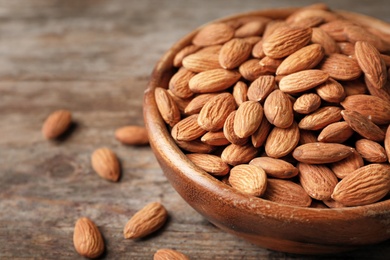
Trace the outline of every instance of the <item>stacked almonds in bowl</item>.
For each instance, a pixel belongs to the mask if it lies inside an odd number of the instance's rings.
[[[299,9],[283,19],[276,19],[255,15],[247,15],[236,19],[209,23],[198,30],[189,44],[177,51],[173,60],[174,71],[167,88],[157,87],[154,93],[158,109],[174,141],[194,164],[216,178],[240,192],[283,204],[305,207],[346,207],[368,205],[385,199],[390,190],[390,70],[390,35],[361,22],[346,12],[335,12],[322,5],[314,5]]]

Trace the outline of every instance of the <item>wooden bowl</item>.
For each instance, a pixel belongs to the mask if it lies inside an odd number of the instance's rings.
[[[156,87],[167,87],[174,70],[172,63],[175,55],[182,48],[190,43],[199,28],[183,38],[164,54],[153,70],[149,84],[144,97],[144,119],[148,132],[151,146],[164,173],[176,191],[183,197],[185,201],[212,223],[221,229],[262,247],[283,252],[306,254],[317,254],[334,253],[351,250],[360,246],[374,244],[390,239],[390,200],[380,202],[365,206],[331,209],[305,208],[283,205],[252,196],[242,194],[208,174],[190,162],[171,137],[156,105],[154,91]],[[360,22],[369,24],[379,30],[390,35],[390,25],[374,18],[354,13],[342,11],[336,11],[342,15]],[[284,9],[264,10],[241,14],[218,20],[223,21],[232,20],[251,15],[260,15],[272,18],[284,18],[297,9],[293,8]]]

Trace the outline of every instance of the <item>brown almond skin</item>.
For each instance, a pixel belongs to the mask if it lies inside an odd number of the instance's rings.
[[[335,122],[339,121],[342,118],[341,113],[341,108],[334,106],[325,106],[302,118],[298,125],[300,129],[311,130],[318,130],[322,129],[328,125]]]
[[[234,130],[234,123],[236,112],[237,111],[232,111],[228,116],[225,121],[223,128],[223,132],[226,138],[230,143],[238,145],[243,145],[247,143],[248,142],[248,138],[241,138],[238,136],[237,135]]]
[[[213,23],[203,27],[194,37],[192,41],[194,45],[201,46],[207,46],[219,44],[222,44],[228,41],[234,37],[234,28],[224,23]]]
[[[90,258],[96,258],[102,255],[105,249],[104,241],[102,236],[97,226],[90,219],[85,217],[82,217],[77,220],[74,230],[73,239],[74,246],[78,254],[85,257]]]
[[[198,73],[214,69],[222,68],[219,62],[219,52],[222,46],[218,45],[214,46],[210,46],[200,50],[187,56],[183,58],[182,62],[183,68],[184,68],[195,73]]]
[[[293,110],[298,113],[303,114],[308,114],[315,111],[316,110],[320,107],[321,103],[321,99],[317,94],[313,93],[306,93],[304,94],[303,94],[297,98],[293,105]]]
[[[224,131],[219,131],[215,132],[208,132],[201,137],[201,141],[207,144],[215,146],[222,146],[230,144],[229,140],[227,140],[223,132]]]
[[[327,166],[323,165],[317,165],[301,163],[298,163],[297,167],[299,171],[299,177],[300,183],[307,193],[311,197],[318,200],[326,200],[330,199],[333,192],[334,188],[338,182],[338,180],[336,176]]]
[[[241,105],[244,102],[248,100],[247,96],[248,88],[247,84],[242,81],[238,81],[234,86],[233,88],[233,92],[232,94],[236,102],[237,106]]]
[[[359,78],[362,73],[362,71],[359,65],[356,60],[352,58],[342,54],[335,53],[326,57],[321,64],[320,67],[321,70],[328,73],[330,77],[336,80],[353,80]]]
[[[174,74],[170,80],[169,84],[169,88],[172,92],[175,95],[180,98],[188,98],[192,97],[194,93],[190,90],[189,85],[189,81],[192,77],[196,75],[195,73],[184,68],[181,68]]]
[[[369,119],[358,112],[354,111],[342,110],[341,114],[344,119],[353,130],[365,138],[370,139],[368,140],[377,141],[379,142],[383,141],[385,137],[385,133],[382,131],[380,127],[375,124],[370,120]]]
[[[214,70],[209,70],[201,72],[192,77],[189,82],[189,87],[192,92],[196,93],[200,93],[219,92],[225,90],[233,85],[240,79],[241,75],[237,71],[221,69],[212,69]]]
[[[153,202],[148,204],[143,208],[134,214],[125,225],[123,233],[125,239],[131,239],[142,238],[156,231],[162,227],[165,223],[169,214],[163,205],[157,202]]]
[[[275,202],[282,204],[301,207],[310,207],[312,200],[305,190],[300,185],[288,180],[276,179],[271,179],[269,178],[267,182],[267,188],[262,198]]]
[[[269,75],[273,72],[269,72],[265,67],[260,64],[260,59],[249,59],[243,63],[238,67],[239,72],[243,78],[249,81],[253,81],[257,79],[259,77],[263,75]]]
[[[343,143],[347,140],[352,136],[354,132],[352,128],[349,126],[347,122],[343,121],[339,122],[337,122],[330,124],[324,128],[322,130],[318,136],[317,140],[320,142],[335,143]]]
[[[107,180],[111,181],[116,182],[119,180],[120,174],[120,168],[119,161],[115,153],[110,149],[106,147],[96,149],[93,153],[91,157],[91,161],[92,167],[99,176]]]
[[[178,141],[192,141],[200,137],[206,133],[207,131],[199,126],[198,124],[198,120],[199,114],[195,114],[185,118],[173,126],[172,131],[171,129],[171,134],[174,139]]]
[[[207,93],[205,94],[200,94],[193,98],[187,105],[184,110],[184,112],[186,115],[190,115],[199,113],[204,105],[208,101],[213,97],[219,94],[217,93]]]
[[[355,144],[355,148],[358,153],[367,161],[369,162],[376,163],[386,162],[388,159],[385,150],[379,143],[366,139],[359,139]]]
[[[290,127],[286,128],[282,128],[274,127],[269,134],[266,141],[265,146],[265,152],[269,157],[278,158],[284,157],[294,150],[299,141],[300,137],[299,129],[295,121]]]
[[[231,168],[229,178],[228,180],[231,186],[241,192],[247,194],[254,196],[262,196],[266,190],[267,184],[267,177],[265,172],[263,169],[253,165],[245,164],[241,164]]]
[[[190,141],[183,141],[175,140],[176,144],[182,149],[189,152],[198,153],[212,153],[215,148],[215,146],[208,144],[207,144],[203,142],[198,139]]]
[[[293,177],[297,175],[298,173],[298,169],[288,162],[280,159],[277,159],[269,157],[263,157],[265,156],[261,157],[257,157],[253,159],[249,162],[250,165],[254,165],[261,168],[265,171],[268,176],[276,178],[284,179],[288,179]]]
[[[57,138],[64,133],[70,127],[72,120],[72,116],[70,111],[62,109],[63,110],[57,110],[51,113],[46,119],[42,127],[42,132],[43,136],[47,139],[53,139]]]
[[[340,49],[336,42],[330,35],[320,28],[316,27],[318,28],[312,28],[312,36],[311,41],[314,43],[320,44],[323,48],[326,55],[330,55],[334,53],[339,53]]]
[[[214,176],[223,176],[229,173],[230,168],[228,164],[224,163],[220,157],[215,155],[209,154],[195,153],[191,153],[193,154],[186,154],[187,158],[200,168]]]
[[[166,89],[165,89],[158,87],[155,90],[155,98],[157,107],[162,117],[166,123],[172,127],[178,122],[179,122],[181,118],[180,111],[176,103]]]
[[[331,78],[329,78],[326,82],[315,88],[317,94],[321,97],[322,100],[332,103],[338,103],[345,99],[345,92],[343,87],[340,83],[335,80]]]
[[[222,152],[221,157],[222,161],[230,165],[235,166],[241,164],[247,163],[255,157],[258,153],[258,149],[254,147],[250,144],[243,145],[229,144]]]
[[[268,95],[264,103],[264,114],[269,122],[277,127],[282,128],[287,128],[291,126],[294,120],[293,107],[290,99],[287,94],[284,93],[280,90],[276,89]]]
[[[305,70],[293,73],[286,76],[281,79],[279,83],[279,89],[284,92],[290,94],[295,94],[303,92],[311,89],[327,81],[329,77],[328,73],[324,72],[325,71],[314,69],[309,70]]]
[[[185,57],[191,54],[196,52],[197,51],[202,48],[201,46],[189,45],[179,51],[175,56],[173,61],[173,65],[176,67],[180,67],[182,66],[182,62]]]
[[[117,129],[116,128],[115,134],[115,138],[123,144],[130,145],[147,145],[149,144],[149,140],[147,132],[145,127],[141,126],[137,126],[133,125],[135,126],[124,126]]]
[[[272,125],[269,122],[266,117],[263,117],[260,125],[256,131],[251,135],[251,141],[253,146],[257,148],[263,146],[271,129]]]
[[[323,143],[318,142],[314,143],[309,143],[301,145],[296,147],[292,155],[297,161],[309,164],[320,164],[331,163],[339,161],[347,157],[354,152],[354,148],[342,144],[334,143]]]
[[[249,86],[247,94],[248,98],[248,100],[261,102],[265,100],[268,95],[274,90],[276,86],[275,81],[275,77],[270,75],[262,75],[264,76],[260,76],[252,82]]]
[[[388,158],[389,163],[390,161],[390,126],[388,126],[386,130],[384,143],[384,147]]]
[[[244,40],[238,38],[234,38],[227,42],[223,45],[219,54],[219,62],[222,68],[227,69],[233,69],[239,66],[245,61],[248,59],[251,53],[252,49],[252,45]]]
[[[244,138],[248,137],[254,133],[258,128],[262,120],[263,116],[263,108],[259,102],[255,101],[246,101],[241,104],[236,111],[234,122],[234,131],[239,138]]]
[[[358,206],[370,204],[378,201],[388,194],[390,187],[390,169],[389,165],[381,164],[372,164],[361,167],[347,176],[338,183],[335,188],[332,195],[332,199],[346,206]]]
[[[190,260],[190,258],[184,254],[178,251],[171,249],[164,249],[166,248],[157,250],[153,257],[153,260]]]
[[[346,110],[354,111],[358,112],[363,115],[370,118],[371,121],[376,124],[381,125],[390,124],[390,104],[384,100],[378,97],[370,95],[362,95],[360,94],[358,95],[347,96],[344,101],[341,102],[342,107]]]
[[[363,159],[359,153],[355,150],[351,155],[340,161],[333,163],[330,165],[331,169],[336,175],[339,179],[342,179],[357,169],[363,166],[365,164],[364,163]]]

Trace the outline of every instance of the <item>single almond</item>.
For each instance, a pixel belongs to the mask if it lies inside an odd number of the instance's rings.
[[[276,89],[267,96],[264,103],[264,114],[269,122],[277,127],[282,128],[287,128],[291,126],[294,120],[293,108],[290,99],[287,94],[283,93],[280,89]]]
[[[336,175],[339,179],[342,179],[364,165],[364,163],[363,159],[359,153],[355,150],[353,153],[344,159],[340,161],[333,163],[330,165],[331,169]]]
[[[247,92],[248,100],[255,101],[264,101],[267,96],[275,89],[276,85],[275,81],[275,77],[270,75],[262,75],[264,76],[260,76],[256,79],[250,84]]]
[[[257,157],[253,159],[249,162],[250,165],[254,165],[261,168],[266,172],[267,176],[283,179],[288,179],[293,177],[297,175],[298,173],[298,169],[290,163],[286,161],[279,159],[272,158],[270,157],[263,156],[261,157]]]
[[[210,154],[194,153],[186,155],[189,160],[203,170],[209,173],[214,176],[223,176],[229,173],[230,168],[229,165],[222,161],[222,159],[218,156]]]
[[[284,128],[274,127],[269,134],[266,141],[265,146],[265,152],[269,157],[278,158],[284,157],[294,150],[299,141],[299,135],[300,137],[299,129],[295,121],[294,121],[292,125],[288,128]]]
[[[359,78],[362,73],[362,71],[359,65],[356,60],[343,54],[334,53],[324,58],[323,62],[320,65],[320,69],[325,72],[328,73],[331,78],[338,80],[353,80]]]
[[[339,121],[342,118],[341,113],[341,108],[340,108],[336,106],[325,106],[318,109],[312,113],[302,118],[298,125],[300,129],[311,130],[318,130],[322,129],[328,125],[335,122]]]
[[[230,165],[235,166],[241,164],[247,163],[255,157],[256,157],[257,153],[258,153],[258,149],[249,144],[242,145],[230,144],[222,151],[221,156],[222,161]]]
[[[255,19],[257,20],[250,21],[244,24],[238,28],[236,29],[234,37],[241,38],[252,36],[255,36],[262,35],[265,29],[267,21],[264,19]]]
[[[336,176],[327,166],[323,165],[317,165],[302,163],[298,163],[297,167],[299,171],[299,180],[301,185],[311,198],[319,200],[325,200],[330,199],[333,192],[334,188],[338,182],[338,180]]]
[[[197,153],[212,153],[215,148],[215,146],[208,144],[205,143],[198,139],[190,141],[183,141],[175,140],[176,144],[182,149],[188,152]]]
[[[229,179],[228,180],[231,186],[237,190],[243,193],[258,197],[263,195],[266,189],[267,185],[267,176],[265,172],[262,168],[252,165],[246,164],[242,164],[233,167],[230,171]]]
[[[348,38],[346,33],[345,32],[345,27],[348,27],[353,25],[353,23],[345,19],[335,19],[337,20],[330,21],[323,24],[318,27],[322,29],[323,30],[329,35],[337,42],[348,42]]]
[[[206,133],[206,130],[199,126],[198,122],[199,114],[194,114],[183,119],[173,126],[172,131],[171,129],[171,134],[174,139],[178,141],[192,141],[200,137]]]
[[[46,119],[42,127],[42,132],[43,136],[47,139],[54,139],[58,137],[64,133],[70,127],[72,120],[71,112],[67,110],[57,110],[53,112],[46,118]]]
[[[263,108],[259,102],[255,101],[246,101],[241,104],[238,108],[235,115],[234,122],[234,131],[239,138],[244,138],[248,137],[254,133],[257,129],[262,121],[263,113]]]
[[[344,119],[353,130],[365,138],[370,139],[368,140],[379,141],[377,142],[383,141],[385,137],[385,133],[381,130],[381,128],[374,123],[369,119],[358,112],[354,111],[342,110],[341,114]]]
[[[237,106],[241,105],[244,102],[248,100],[247,96],[248,88],[247,84],[242,81],[238,81],[234,86],[233,88],[233,92],[232,94],[236,102]]]
[[[192,97],[190,98],[181,98],[172,93],[173,92],[169,89],[165,92],[167,92],[179,111],[180,114],[184,114],[184,111],[189,102],[191,101]],[[174,106],[173,109],[175,112],[176,114],[176,109]]]
[[[184,68],[180,68],[179,71],[174,74],[170,80],[169,84],[169,88],[172,92],[172,93],[180,98],[188,98],[192,97],[194,93],[190,90],[189,85],[189,80],[195,75],[197,75],[195,73]]]
[[[337,42],[337,44],[340,50],[340,53],[348,56],[352,56],[355,55],[355,48],[354,44],[353,44],[349,42]]]
[[[247,143],[248,142],[248,138],[241,138],[238,136],[237,135],[234,130],[234,122],[236,113],[236,109],[235,111],[232,111],[226,119],[223,127],[223,131],[224,135],[229,142],[233,144],[239,145],[243,145]]]
[[[115,130],[115,138],[123,144],[130,145],[145,145],[149,144],[149,140],[147,131],[145,127],[141,126],[130,125],[128,126],[124,126],[119,128]]]
[[[217,93],[206,93],[204,94],[200,94],[194,97],[187,105],[184,110],[184,112],[186,115],[190,115],[199,113],[204,105],[208,101],[213,97],[219,94]]]
[[[275,202],[282,204],[293,206],[304,207],[308,207],[311,205],[312,199],[300,185],[288,180],[278,179],[270,179],[270,177],[267,181],[267,188],[262,198]]]
[[[262,120],[258,128],[251,136],[251,141],[253,146],[257,148],[263,146],[271,129],[271,125],[265,116],[263,116]]]
[[[313,93],[307,93],[303,94],[297,98],[293,105],[293,110],[298,113],[303,114],[309,114],[313,112],[319,108],[321,104],[321,99],[317,94]]]
[[[341,102],[341,104],[345,110],[355,111],[358,112],[364,116],[368,117],[372,122],[379,125],[386,124],[390,124],[390,104],[384,100],[378,97],[369,95],[362,95],[360,94],[358,95],[347,96],[344,101]]]
[[[282,62],[278,67],[276,71],[276,75],[286,75],[294,73],[299,71],[311,69],[318,65],[325,55],[323,47],[319,44],[311,44],[300,49],[285,58]]]
[[[234,37],[234,32],[235,32],[234,28],[225,23],[212,23],[207,25],[206,25],[198,31],[198,32],[194,37],[192,41],[194,45],[201,46],[207,46],[211,45],[222,44],[228,41]]]
[[[322,100],[332,103],[338,103],[345,99],[345,93],[344,88],[340,83],[335,80],[331,78],[330,77],[327,81],[320,85],[315,88],[316,93],[320,96]]]
[[[148,204],[138,211],[129,219],[124,228],[123,233],[125,239],[131,239],[142,238],[156,231],[162,227],[165,223],[168,217],[168,213],[164,206],[158,202],[153,202]]]
[[[275,73],[278,68],[282,62],[284,60],[282,59],[274,59],[267,56],[264,56],[259,62],[259,63],[266,71],[271,73]]]
[[[194,45],[189,45],[187,46],[186,46],[178,52],[175,56],[173,61],[173,65],[176,67],[180,67],[183,65],[182,62],[185,57],[191,54],[196,52],[203,47]]]
[[[355,144],[355,148],[356,150],[362,157],[365,160],[372,163],[380,163],[385,162],[388,160],[385,149],[378,143],[374,141],[366,139],[359,139]]]
[[[349,139],[353,134],[354,132],[347,122],[343,121],[339,122],[332,123],[323,128],[319,134],[317,139],[319,142],[336,143],[343,143]]]
[[[250,54],[251,54],[252,48],[251,44],[242,39],[236,38],[234,38],[227,42],[223,45],[219,54],[219,62],[222,68],[227,69],[233,69],[239,66],[245,61],[249,58]]]
[[[229,139],[228,141],[223,132],[224,131],[218,131],[216,132],[208,132],[201,137],[201,141],[207,144],[215,146],[222,146],[230,144]]]
[[[236,71],[221,69],[214,69],[212,70],[208,70],[197,74],[190,79],[189,83],[189,87],[194,93],[198,93],[219,92],[225,90],[233,85],[240,79],[241,75]]]
[[[223,128],[226,119],[232,111],[236,110],[236,104],[232,94],[228,93],[229,92],[224,92],[213,97],[208,101],[206,103],[201,110],[198,117],[197,121],[199,126],[204,129],[208,131],[217,131]]]
[[[167,249],[163,248],[165,249],[160,249],[156,251],[153,257],[153,260],[190,260],[190,258],[184,254],[176,250],[171,249]]]
[[[364,41],[357,41],[355,44],[355,56],[358,63],[360,67],[364,73],[365,77],[375,88],[380,89],[384,86],[387,81],[387,70],[386,65],[379,52],[373,45],[368,42]]]
[[[276,59],[282,58],[287,56],[291,54],[300,49],[310,42],[312,30],[311,28],[293,28],[285,26],[286,27],[280,27],[275,29],[272,34],[265,38],[263,42],[263,49],[265,54],[270,57]]]
[[[390,190],[390,166],[383,164],[371,164],[359,168],[347,176],[338,183],[335,188],[332,195],[332,199],[346,206],[358,206],[370,204],[378,201],[388,194]]]
[[[97,226],[90,219],[85,217],[80,217],[77,221],[74,228],[73,239],[73,243],[77,253],[84,257],[91,258],[96,258],[102,255],[105,249],[104,241],[102,236]]]
[[[292,155],[297,161],[309,164],[320,164],[331,163],[339,161],[349,156],[354,152],[354,148],[342,144],[334,143],[323,143],[318,142],[314,143],[309,143],[301,145],[296,147]]]
[[[337,44],[335,40],[326,32],[322,29],[317,27],[318,28],[312,28],[312,36],[311,41],[314,43],[320,44],[324,50],[325,55],[330,55],[334,53],[338,53],[340,52],[340,48]]]
[[[157,107],[161,115],[161,116],[166,123],[172,127],[178,122],[179,122],[181,117],[179,109],[172,97],[168,92],[167,90],[163,88],[157,87],[155,90],[155,98]]]
[[[183,58],[182,62],[182,66],[188,70],[197,73],[209,70],[221,68],[221,66],[219,62],[219,53],[222,46],[218,45],[214,46],[210,46],[200,50],[187,56]]]
[[[115,182],[117,182],[120,176],[120,167],[118,159],[115,153],[110,149],[106,147],[101,148],[97,149],[92,153],[91,160],[92,167],[97,174],[101,177],[108,180]]]
[[[240,65],[238,69],[243,78],[249,81],[253,81],[257,79],[259,77],[263,75],[269,75],[273,72],[269,72],[266,67],[262,66],[260,63],[260,59],[249,59]]]
[[[325,71],[314,69],[309,70],[305,70],[293,73],[286,76],[281,79],[279,83],[279,89],[286,93],[290,94],[294,94],[306,91],[311,89],[327,81],[329,77],[328,73],[324,72]]]
[[[254,58],[260,59],[265,57],[265,54],[263,50],[263,41],[262,39],[257,42],[257,43],[253,45],[252,51],[251,53]]]
[[[361,83],[365,85],[368,91],[371,95],[376,96],[384,100],[388,103],[390,103],[390,74],[388,74],[389,80],[385,83],[383,87],[379,89],[372,85],[372,84],[366,77],[365,79],[365,83],[367,84]]]
[[[384,146],[389,163],[390,161],[390,126],[388,126],[385,133]]]

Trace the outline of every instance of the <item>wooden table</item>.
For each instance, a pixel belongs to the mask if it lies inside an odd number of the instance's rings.
[[[152,68],[162,54],[176,41],[190,31],[208,21],[231,14],[250,10],[293,5],[287,0],[278,2],[253,0],[239,1],[218,0],[214,1],[100,0],[0,0],[0,259],[83,259],[74,251],[72,239],[74,224],[80,216],[87,216],[94,220],[103,234],[106,244],[104,259],[150,259],[158,248],[172,248],[181,251],[194,259],[318,259],[318,257],[299,256],[266,250],[253,245],[217,229],[185,203],[167,182],[150,148],[121,145],[114,137],[115,128],[130,124],[142,125],[142,97]],[[162,230],[144,239],[134,241],[123,239],[122,230],[128,219],[147,203],[154,201],[162,202],[169,212],[170,218]],[[93,150],[106,145],[114,150],[121,160],[123,175],[118,183],[111,183],[100,178],[91,170],[90,157]],[[41,134],[41,123],[51,111],[64,107],[72,111],[75,125],[68,135],[58,141],[46,141]],[[363,13],[390,21],[388,0],[361,2],[351,1],[327,1],[332,8],[344,9]],[[390,258],[390,241],[353,252],[330,257],[329,259],[361,258],[368,259]],[[295,1],[294,6],[307,5],[310,1]]]

